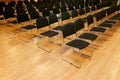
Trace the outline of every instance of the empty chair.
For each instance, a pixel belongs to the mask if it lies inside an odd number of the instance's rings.
[[[59,33],[52,30],[50,28],[48,20],[44,17],[41,17],[37,19],[36,22],[37,29],[38,35],[39,36],[41,37],[44,36],[48,37],[49,39],[48,41],[52,41],[50,39],[52,38],[56,36],[58,36]],[[44,28],[47,27],[50,29],[48,30],[47,30],[40,32],[38,31],[42,28]],[[45,51],[50,52],[52,50],[50,49],[51,50],[44,49]],[[41,48],[39,44],[39,40],[38,42],[38,46]],[[50,43],[51,42],[49,42],[49,43]],[[43,48],[42,47],[42,49],[43,49]]]
[[[42,13],[43,17],[46,17],[50,15],[50,11],[47,9],[43,10]]]
[[[39,12],[42,12],[45,8],[45,6],[43,5],[39,5],[38,8]]]
[[[73,19],[74,20],[76,20],[78,17],[78,13],[76,9],[74,9],[73,11],[72,9],[71,16]]]
[[[0,7],[0,15],[3,15],[3,9],[4,8]]]
[[[84,15],[85,14],[85,10],[86,9],[82,8],[80,9],[79,10],[79,15]]]
[[[95,5],[91,6],[91,11],[95,11],[96,9]]]
[[[74,51],[67,53],[63,54],[63,60],[64,60],[70,63],[78,68],[80,68],[81,64],[80,62],[79,64],[79,60],[81,59],[76,59],[75,54],[78,58],[78,56],[83,56],[89,58],[91,58],[92,54],[91,52],[91,56],[89,53],[89,55],[85,53],[83,53],[84,50],[88,48],[92,48],[90,47],[90,43],[76,38],[75,36],[74,39],[72,39],[64,44],[74,49],[72,50]],[[76,33],[74,23],[69,23],[64,25],[63,26],[62,30],[63,36],[63,41],[65,37],[66,39],[67,37]]]
[[[53,13],[55,14],[59,14],[60,13],[59,8],[53,8]]]
[[[71,4],[69,5],[68,6],[69,11],[74,9],[72,5]]]
[[[61,12],[67,11],[66,6],[65,8],[64,6],[60,8],[61,10]]]
[[[89,7],[85,7],[85,11],[86,13],[90,12],[90,8]]]
[[[32,30],[33,28],[37,28],[35,27],[37,26],[30,24],[29,19],[30,21],[28,14],[24,13],[24,14],[17,15],[17,20],[19,29]],[[19,25],[24,22],[28,22],[28,24],[23,25]]]
[[[4,18],[6,22],[4,23],[9,23],[16,24],[15,16],[14,13],[14,9],[11,7],[8,8],[7,7],[3,13]],[[12,19],[11,20],[11,18],[12,18]]]
[[[84,23],[85,23],[83,19],[76,19],[78,20],[74,21],[74,23],[76,35],[78,35],[80,33],[77,34],[77,32],[80,32],[78,31],[84,29]]]
[[[29,11],[30,17],[30,19],[36,19],[40,17],[38,12],[36,11],[31,11],[30,13]]]
[[[52,28],[56,30],[61,30],[62,27],[61,27],[57,17],[56,14],[53,13],[49,15],[48,20],[49,18],[49,23],[51,27]]]
[[[70,19],[70,14],[66,11],[64,12],[62,12],[61,15],[62,24],[68,23]],[[67,21],[67,22],[66,23],[66,21]]]

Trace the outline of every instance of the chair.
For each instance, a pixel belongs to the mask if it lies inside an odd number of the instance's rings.
[[[52,38],[56,36],[58,36],[59,32],[54,31],[50,28],[48,20],[44,17],[41,17],[36,20],[37,32],[39,37],[48,37],[49,38],[48,42],[49,41],[50,44],[51,42],[51,38]],[[39,29],[44,28],[45,28],[48,27],[50,29],[45,31],[39,33]],[[51,52],[51,48],[50,50],[44,49],[41,47],[40,47],[39,42],[38,40],[38,45],[40,48],[48,52]],[[53,41],[52,40],[52,42],[53,42]]]
[[[85,7],[85,12],[88,13],[90,12],[90,8],[89,7]]]
[[[89,58],[91,58],[92,54],[91,55],[85,54],[87,53],[82,53],[82,50],[89,48],[90,48],[90,43],[82,40],[78,39],[75,37],[76,38],[72,39],[65,43],[65,45],[69,46],[70,47],[73,49],[72,52],[66,53],[64,53],[62,58],[64,59],[62,60],[68,61],[66,62],[70,63],[78,68],[80,68],[81,64],[80,62],[79,64],[80,60],[80,59],[75,57],[76,54],[77,57],[81,56]],[[74,23],[69,23],[64,25],[63,26],[62,30],[63,36],[63,42],[65,37],[66,39],[67,37],[76,33]],[[77,49],[81,52],[79,52],[74,49]]]
[[[32,29],[36,28],[36,26],[32,24],[31,25],[29,21],[30,21],[28,14],[24,13],[16,16],[17,18],[18,25],[19,29],[23,30],[21,29],[30,30],[31,30],[32,33]],[[21,26],[19,25],[22,24],[24,22],[28,22],[27,26],[26,24]]]
[[[61,17],[60,17],[62,21],[62,24],[65,24],[69,22],[70,18],[70,14],[66,11],[65,11],[61,13]]]
[[[16,24],[16,20],[14,19],[13,18],[15,18],[15,15],[14,15],[14,9],[12,7],[7,7],[7,8],[5,8],[5,11],[3,12],[4,19],[6,22],[5,22],[7,24],[8,23]],[[12,19],[11,18],[12,18]]]
[[[33,10],[34,11],[30,11],[28,17],[29,15],[30,22],[31,24],[35,24],[36,23],[36,19],[40,17],[41,17],[38,12]]]
[[[80,16],[85,14],[85,10],[86,9],[83,8],[79,9],[79,13],[80,17],[82,17]]]
[[[92,7],[91,5],[91,10],[94,11],[96,10],[96,8],[94,4]]]
[[[50,11],[49,10],[45,8],[46,9],[42,11],[43,18],[44,17],[46,17],[50,15]]]
[[[49,18],[49,23],[52,29],[57,30],[61,30],[62,26],[60,26],[60,24],[56,15],[56,14],[53,13],[49,15],[48,20]]]
[[[66,6],[65,8],[64,6],[60,8],[61,10],[61,12],[67,11]]]
[[[55,14],[59,14],[60,13],[59,8],[53,8],[53,13]]]
[[[76,9],[74,9],[73,11],[72,9],[71,16],[74,21],[75,20],[78,18],[78,13]]]
[[[68,6],[69,11],[74,9],[72,5],[71,4],[69,5]]]

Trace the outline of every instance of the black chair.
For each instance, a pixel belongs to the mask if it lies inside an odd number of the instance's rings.
[[[69,13],[66,11],[65,11],[61,13],[61,17],[60,17],[62,21],[62,24],[65,24],[69,22],[70,21],[70,17],[71,17]],[[67,22],[66,23],[66,21],[67,21]]]
[[[94,11],[96,10],[96,8],[94,4],[92,7],[91,5],[91,10]]]
[[[82,8],[80,9],[79,10],[79,15],[84,15],[85,14],[85,10],[86,9]]]
[[[84,23],[85,23],[83,19],[77,19],[74,23],[76,35],[77,35],[77,32],[82,29],[84,28]]]
[[[72,39],[68,42],[64,45],[66,45],[71,47],[74,48],[81,50],[89,46],[90,43],[87,42],[82,40],[78,39],[75,37],[72,41]],[[63,26],[62,30],[63,36],[63,40],[65,43],[64,39],[71,35],[75,34],[76,33],[74,23],[69,23],[64,25]],[[91,58],[91,56],[87,55],[84,53],[79,53],[78,55],[81,56],[79,54],[84,55],[85,55],[85,57]],[[64,59],[64,56],[63,57]]]
[[[43,17],[46,17],[50,15],[50,11],[49,10],[45,8],[42,12]]]
[[[45,32],[39,34],[42,35],[49,37],[52,37],[57,35],[59,33],[52,30],[50,30],[49,22],[48,21],[45,17],[41,17],[37,19],[36,22],[37,30],[44,27],[49,27],[49,30],[48,30]],[[39,33],[39,32],[38,31],[38,33]]]
[[[36,28],[36,26],[32,24],[31,25],[29,21],[30,21],[28,14],[24,13],[25,14],[21,14],[16,16],[17,18],[18,25],[19,29],[31,30],[35,28]],[[28,24],[23,26],[19,25],[24,22],[28,22]]]
[[[59,8],[53,8],[53,13],[55,14],[59,14],[60,13]]]
[[[73,19],[77,19],[78,17],[78,13],[76,9],[74,9],[73,11],[72,9],[71,16]]]
[[[45,36],[49,38],[49,40],[48,40],[50,44],[51,40],[50,39],[56,36],[58,36],[59,33],[50,29],[49,23],[47,19],[45,17],[41,17],[36,20],[36,24],[37,28],[38,36],[41,37]],[[49,27],[49,30],[43,32],[39,32],[39,29],[44,28],[46,27]],[[50,48],[50,50],[44,49],[42,48],[44,50],[48,52],[52,51],[51,50]],[[39,42],[38,40],[38,45],[41,49],[40,44],[39,46]]]
[[[17,23],[15,19],[14,10],[12,7],[7,7],[3,13],[4,19],[6,22],[4,23],[8,24],[6,23],[10,24],[8,23],[16,24]],[[12,19],[11,21],[11,18],[14,18],[14,20]]]
[[[36,19],[40,17],[38,12],[36,11],[33,11],[29,12],[29,13],[31,21],[32,19]]]
[[[69,5],[68,6],[69,11],[74,9],[72,5],[71,4]]]
[[[49,18],[48,16],[50,26],[53,26],[55,27],[52,27],[52,29],[57,30],[61,30],[62,26],[60,26],[60,24],[56,15],[56,14],[53,13],[49,15]],[[54,23],[55,23],[59,24],[56,26],[56,25],[54,26]]]
[[[0,15],[3,15],[3,9],[4,8],[0,7]]]
[[[66,6],[65,8],[64,6],[60,8],[61,10],[61,12],[67,11]]]
[[[90,7],[85,7],[85,12],[88,13],[90,12]]]
[[[68,23],[64,25],[63,26],[61,30],[63,35],[63,41],[64,43],[64,38],[65,38],[71,35],[76,33],[74,23]]]
[[[38,8],[39,12],[41,12],[45,9],[45,5],[39,5]]]

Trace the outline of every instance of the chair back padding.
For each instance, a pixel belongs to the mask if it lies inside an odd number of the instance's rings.
[[[70,23],[63,25],[63,26],[62,30],[61,30],[63,34],[63,38],[64,38],[75,33],[75,30],[74,23]]]
[[[48,20],[44,17],[41,17],[36,20],[36,25],[38,29],[41,28],[46,27],[44,26],[49,26]]]

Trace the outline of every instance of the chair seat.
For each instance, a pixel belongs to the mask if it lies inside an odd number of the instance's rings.
[[[111,17],[110,19],[116,20],[120,20],[120,17]]]
[[[9,23],[16,24],[17,24],[17,21],[15,20],[13,21],[9,21]]]
[[[28,25],[23,27],[21,27],[28,30],[31,29],[36,28],[36,26],[34,25]]]
[[[114,25],[106,23],[102,23],[99,25],[97,26],[104,27],[110,28]]]
[[[106,29],[104,28],[98,27],[94,27],[89,31],[101,32],[101,33],[105,32]]]
[[[120,17],[120,13],[113,16],[114,17]]]
[[[62,28],[62,26],[58,26],[52,29],[56,30],[61,30]]]
[[[48,36],[48,37],[52,37],[58,35],[60,33],[50,30],[42,33],[41,34],[41,35]]]
[[[98,36],[94,34],[88,33],[84,33],[81,35],[77,37],[80,38],[87,39],[92,41],[96,39]]]
[[[66,45],[77,48],[80,50],[88,46],[90,43],[87,42],[82,40],[76,39],[75,39],[71,41],[66,44]]]
[[[116,22],[117,21],[107,20],[102,23],[108,23],[115,24]]]

